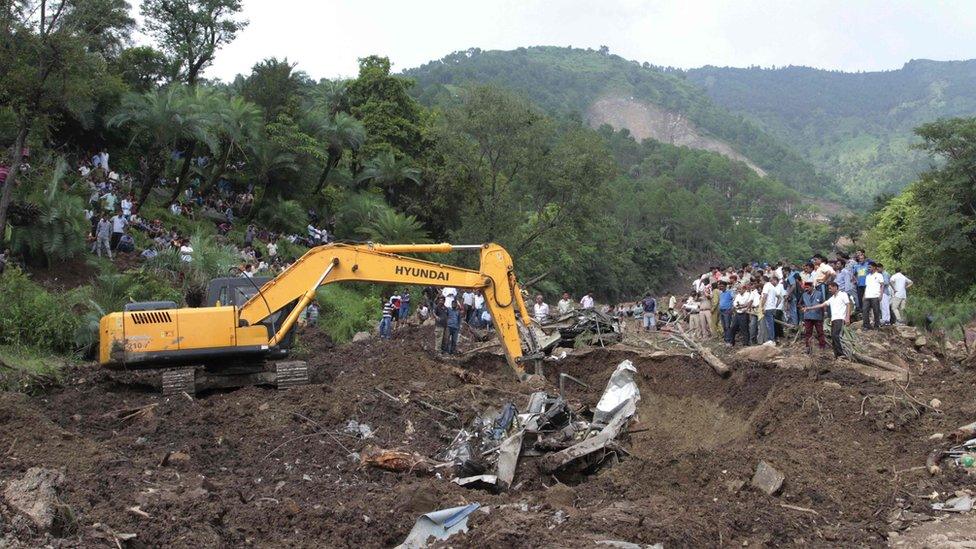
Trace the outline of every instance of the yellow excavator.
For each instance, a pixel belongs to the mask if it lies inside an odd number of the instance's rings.
[[[267,371],[269,360],[287,358],[296,321],[315,296],[316,289],[325,284],[347,281],[481,289],[512,373],[524,377],[523,361],[538,358],[531,329],[531,320],[515,278],[511,256],[498,244],[470,245],[433,244],[425,245],[334,244],[312,248],[276,277],[259,284],[250,278],[215,279],[207,290],[207,307],[179,308],[172,302],[131,303],[121,312],[107,314],[100,321],[99,362],[109,369],[143,369],[168,368],[163,375],[163,392],[168,393],[269,382],[283,388],[308,382],[307,368],[302,361],[280,361]],[[446,253],[458,250],[477,250],[480,254],[480,270],[466,269],[399,255],[414,253]],[[522,341],[526,341],[528,356],[523,352]]]

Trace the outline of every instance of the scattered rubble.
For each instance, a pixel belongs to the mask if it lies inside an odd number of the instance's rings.
[[[771,465],[766,460],[761,460],[756,467],[755,473],[751,480],[751,485],[755,487],[770,496],[776,495],[781,489],[786,476]]]
[[[548,350],[554,345],[570,348],[577,348],[583,346],[597,346],[604,347],[622,341],[623,337],[622,331],[618,320],[595,309],[578,309],[549,320],[541,325],[541,329],[548,336],[541,346],[542,350]]]
[[[27,516],[31,519],[38,529],[45,532],[54,530],[58,521],[62,518],[59,513],[60,501],[59,497],[65,481],[64,471],[40,467],[32,467],[18,480],[9,481],[4,491],[4,498],[8,505]]]
[[[420,549],[429,546],[428,542],[432,537],[436,540],[445,540],[456,534],[468,531],[467,520],[470,514],[477,510],[481,506],[477,503],[472,503],[467,505],[435,511],[422,515],[417,521],[405,540],[395,549]]]

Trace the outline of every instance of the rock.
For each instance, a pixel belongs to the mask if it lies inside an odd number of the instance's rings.
[[[841,387],[840,383],[830,381],[826,381],[822,384],[826,387],[834,388],[836,389],[840,389]]]
[[[781,355],[781,349],[772,345],[757,345],[744,348],[736,352],[736,356],[741,359],[762,363],[766,363],[771,361]]]
[[[942,404],[940,400],[936,398],[934,398],[929,401],[929,406],[937,410],[941,408],[941,404]]]
[[[4,498],[9,505],[30,518],[38,528],[44,531],[49,531],[53,528],[58,517],[59,495],[65,480],[64,471],[37,467],[31,467],[20,480],[9,481],[4,493]]]
[[[425,327],[430,326],[434,326],[435,324],[435,319],[433,318],[428,318],[428,319],[424,321],[421,325]]]
[[[189,454],[179,451],[173,452],[167,452],[163,458],[160,463],[161,466],[169,466],[187,462],[190,460]]]
[[[368,332],[357,332],[353,337],[351,342],[356,343],[368,340],[371,338],[371,334]]]
[[[740,491],[745,485],[745,480],[729,480],[724,483],[727,490],[731,493],[736,493]]]
[[[915,347],[919,348],[923,347],[927,345],[927,339],[924,335],[919,335],[919,336],[915,338],[914,343]]]
[[[265,402],[258,406],[259,411],[267,411],[270,407],[269,403]]]
[[[761,460],[758,464],[754,475],[751,480],[751,485],[759,489],[770,496],[777,494],[781,489],[786,476],[764,460]]]
[[[933,433],[929,438],[929,440],[934,441],[938,441],[943,439],[945,434],[941,433]]]
[[[899,325],[895,325],[895,330],[901,337],[906,339],[913,340],[920,336],[916,328],[909,326]]]

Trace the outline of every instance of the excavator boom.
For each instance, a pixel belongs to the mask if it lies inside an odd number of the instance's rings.
[[[104,316],[100,324],[100,363],[109,368],[151,368],[204,362],[252,360],[282,352],[288,334],[321,285],[347,281],[482,289],[508,363],[515,374],[524,374],[520,362],[523,352],[516,311],[527,326],[530,319],[516,281],[510,255],[499,245],[456,246],[449,244],[416,245],[330,244],[311,249],[279,275],[259,288],[258,292],[238,308],[233,305],[184,309],[141,307]],[[473,270],[397,255],[404,253],[446,253],[460,249],[477,249],[480,254],[480,269]]]

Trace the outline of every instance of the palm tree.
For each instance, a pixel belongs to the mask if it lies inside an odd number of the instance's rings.
[[[243,153],[243,143],[258,138],[261,129],[263,117],[260,108],[240,97],[232,97],[220,96],[218,101],[213,102],[217,108],[214,117],[216,124],[214,129],[219,138],[217,146],[213,151],[218,160],[212,167],[205,189],[212,188],[218,180],[226,171],[232,152],[237,151]]]
[[[386,209],[379,212],[369,224],[360,228],[359,232],[368,236],[371,241],[393,244],[423,244],[432,242],[427,232],[415,216],[401,214],[390,209]]]
[[[315,195],[320,193],[331,171],[337,167],[346,149],[356,151],[364,144],[366,137],[366,132],[362,123],[354,117],[345,113],[339,112],[330,117],[318,120],[316,124],[316,134],[325,142],[327,159],[315,190]]]
[[[262,136],[251,140],[246,160],[247,168],[255,183],[261,187],[261,195],[255,199],[255,206],[249,214],[251,218],[273,187],[274,181],[284,174],[297,172],[299,168],[295,155],[286,151],[283,147],[271,139]]]
[[[408,181],[419,184],[421,176],[421,171],[411,165],[410,161],[404,158],[399,159],[391,152],[387,151],[380,154],[368,162],[358,178],[359,183],[369,182],[383,189],[389,196],[391,204],[393,202],[395,191],[397,187]]]
[[[64,262],[82,253],[85,248],[85,236],[91,226],[85,220],[83,199],[62,191],[61,187],[68,165],[60,158],[43,194],[39,197],[38,206],[39,215],[27,225],[13,228],[11,234],[11,246],[25,257],[34,260],[41,260],[47,267],[57,261]]]
[[[213,151],[213,134],[218,123],[218,118],[215,114],[220,110],[221,98],[213,89],[200,86],[194,86],[186,89],[186,107],[200,122],[207,134],[206,138],[201,139],[191,135],[187,135],[182,139],[184,156],[182,165],[177,177],[177,183],[170,201],[175,200],[186,186],[193,158],[196,153],[201,142]]]
[[[146,155],[143,185],[138,203],[143,204],[162,173],[166,157],[176,144],[182,139],[188,138],[210,142],[207,120],[191,107],[182,88],[174,86],[141,94],[129,94],[124,97],[118,111],[108,121],[109,126],[129,128],[132,135],[131,143],[141,138],[148,143],[148,154]]]

